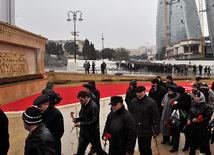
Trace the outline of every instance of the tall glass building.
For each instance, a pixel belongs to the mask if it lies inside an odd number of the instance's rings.
[[[168,36],[168,45],[172,45],[186,39],[196,39],[200,38],[200,29],[199,18],[197,8],[195,1],[196,0],[167,0],[167,16]],[[157,20],[156,25],[156,38],[157,52],[160,53],[165,46],[166,48],[166,33],[165,12],[165,0],[158,0]]]
[[[211,46],[213,56],[214,58],[214,0],[208,0],[204,1],[206,2],[207,18],[208,27],[209,31],[209,34]]]
[[[15,0],[0,0],[0,21],[2,21],[9,24],[14,25],[15,25]]]

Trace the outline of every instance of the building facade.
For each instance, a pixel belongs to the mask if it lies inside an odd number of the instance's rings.
[[[15,25],[15,0],[0,0],[0,21],[4,22],[11,25]]]
[[[214,0],[207,0],[205,1],[206,3],[207,19],[209,34],[210,42],[212,51],[212,55],[214,58]]]
[[[169,46],[186,39],[196,39],[200,38],[200,26],[196,3],[195,0],[167,0],[166,9],[165,6],[165,0],[158,0],[157,17],[156,34],[156,38],[157,52],[160,53],[166,48],[166,37],[167,36],[168,36],[168,44]],[[165,22],[165,11],[167,11],[167,22]],[[166,23],[167,25],[167,35],[166,36],[166,31]]]

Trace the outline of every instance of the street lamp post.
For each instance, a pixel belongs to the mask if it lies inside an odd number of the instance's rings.
[[[77,15],[79,12],[80,16],[79,21],[80,21],[84,20],[82,18],[82,12],[80,11],[70,11],[67,13],[68,17],[67,21],[70,22],[71,20],[70,16],[71,12],[73,15],[74,29],[73,35],[74,35],[75,53],[74,52],[75,64],[76,62],[76,35],[77,37],[76,27]]]

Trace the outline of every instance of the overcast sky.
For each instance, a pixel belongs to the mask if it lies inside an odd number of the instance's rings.
[[[77,21],[76,24],[77,29],[80,33],[77,39],[80,40],[85,40],[86,38],[95,45],[98,50],[102,48],[102,33],[104,36],[104,48],[114,48],[123,47],[129,49],[135,49],[143,45],[156,45],[156,22],[157,4],[158,0],[16,0],[15,2],[16,26],[37,34],[40,34],[50,40],[67,40],[74,39],[70,32],[74,30],[73,21],[67,23],[67,11],[82,11],[83,15],[83,21]]]

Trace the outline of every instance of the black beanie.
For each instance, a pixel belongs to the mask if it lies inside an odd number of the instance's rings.
[[[159,84],[159,80],[158,79],[154,79],[150,82],[154,84],[156,83]]]
[[[179,86],[176,88],[176,92],[180,93],[181,94],[185,93],[185,88],[181,86]]]
[[[32,107],[27,108],[24,112],[22,116],[23,121],[27,124],[30,125],[36,125],[42,122],[42,119],[40,110],[35,107],[32,106]]]

